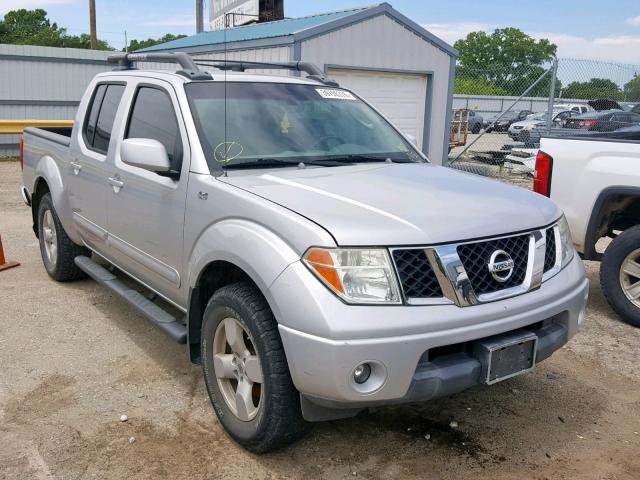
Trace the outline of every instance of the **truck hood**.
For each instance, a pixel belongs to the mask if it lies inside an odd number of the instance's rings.
[[[253,193],[287,208],[319,224],[332,234],[339,245],[378,245],[382,246],[435,244],[510,233],[545,226],[558,219],[561,213],[556,205],[543,196],[493,180],[429,164],[361,164],[352,166],[255,170],[230,170],[227,177],[219,177],[219,180]]]

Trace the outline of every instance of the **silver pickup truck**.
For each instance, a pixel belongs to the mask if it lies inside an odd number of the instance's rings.
[[[325,78],[317,67],[306,63],[260,64],[208,60],[209,74],[185,54],[115,55],[119,70],[95,76],[82,100],[72,130],[25,129],[23,140],[23,196],[32,211],[45,269],[54,280],[67,281],[87,275],[103,284],[178,342],[187,344],[192,362],[201,363],[210,399],[221,424],[236,441],[251,451],[264,452],[295,440],[306,430],[307,422],[350,417],[370,407],[428,400],[481,384],[491,384],[528,371],[567,342],[583,322],[588,286],[582,262],[575,252],[564,216],[555,204],[538,194],[431,164],[412,143],[357,94]],[[182,70],[156,72],[132,69],[132,61],[179,62]],[[260,75],[243,72],[253,68],[282,68],[307,72],[309,77]]]

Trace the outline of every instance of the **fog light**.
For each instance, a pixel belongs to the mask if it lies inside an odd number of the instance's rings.
[[[354,370],[354,379],[357,384],[362,384],[366,382],[369,378],[371,373],[371,368],[368,363],[364,363],[357,366]]]

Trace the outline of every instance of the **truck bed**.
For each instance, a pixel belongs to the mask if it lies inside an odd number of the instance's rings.
[[[72,127],[29,127],[24,130],[25,138],[25,143],[28,136],[33,136],[65,146],[69,146],[72,133]]]

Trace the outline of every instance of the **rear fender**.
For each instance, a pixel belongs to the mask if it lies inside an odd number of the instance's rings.
[[[63,182],[62,176],[59,167],[53,158],[49,156],[43,156],[38,162],[35,169],[35,179],[32,192],[33,195],[40,186],[40,182],[45,181],[48,186],[52,199],[53,204],[60,221],[65,231],[72,241],[78,244],[82,244],[82,240],[76,231],[72,218],[72,210],[69,202],[69,198],[67,188]],[[37,212],[35,212],[34,220],[37,220]],[[34,204],[34,210],[38,207]]]

